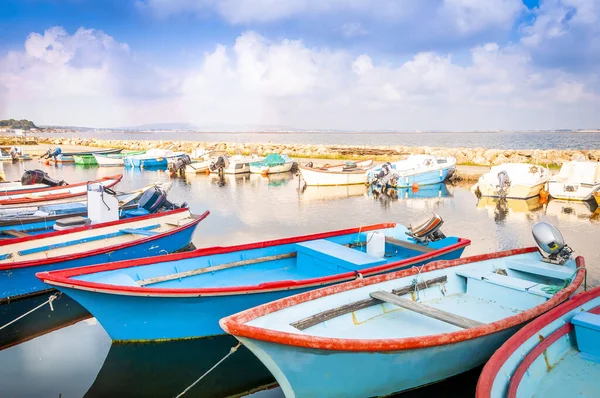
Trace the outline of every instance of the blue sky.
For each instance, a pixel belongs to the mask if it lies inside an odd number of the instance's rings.
[[[216,128],[257,124],[287,125],[300,128],[435,130],[599,128],[600,82],[600,3],[596,0],[402,0],[120,0],[2,0],[0,7],[0,117],[27,118],[39,123],[111,127],[164,122],[189,122]]]

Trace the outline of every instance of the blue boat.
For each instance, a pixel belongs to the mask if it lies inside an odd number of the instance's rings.
[[[48,270],[58,270],[87,265],[125,260],[172,252],[185,248],[190,244],[192,235],[197,224],[208,215],[208,211],[199,217],[192,215],[188,209],[177,209],[170,211],[133,218],[114,221],[43,234],[26,236],[12,239],[0,240],[0,305],[35,295],[47,293],[51,289],[35,277],[35,273]]]
[[[427,185],[440,183],[445,181],[454,172],[456,165],[456,159],[453,157],[442,157],[427,155],[410,155],[408,158],[394,162],[388,162],[376,167],[372,168],[367,171],[368,180],[371,185],[398,188],[412,187],[416,185]]]
[[[131,155],[123,157],[123,160],[125,167],[143,168],[166,168],[168,165],[169,159],[180,157],[186,154],[182,152],[174,152],[170,150],[152,149],[142,154]]]
[[[286,397],[363,397],[384,396],[437,382],[481,365],[513,334],[526,323],[566,300],[584,280],[584,258],[563,257],[563,265],[553,264],[534,247],[470,257],[451,261],[438,261],[423,266],[328,287],[286,298],[247,310],[221,320],[220,325],[254,353],[276,378]]]
[[[190,252],[105,265],[37,274],[38,278],[65,293],[77,301],[96,317],[113,340],[158,340],[202,337],[224,334],[217,322],[220,318],[248,308],[297,293],[311,290],[319,287],[422,264],[437,259],[457,259],[471,241],[454,237],[444,237],[439,230],[440,220],[434,218],[432,229],[427,229],[428,233],[438,234],[436,239],[431,234],[427,240],[415,229],[411,238],[406,227],[394,224],[382,224],[228,247],[208,248]]]
[[[491,358],[484,368],[477,386],[476,398],[535,397],[559,398],[575,396],[585,398],[599,397],[600,390],[600,286],[587,292],[581,293],[535,320],[518,332],[501,347]]]

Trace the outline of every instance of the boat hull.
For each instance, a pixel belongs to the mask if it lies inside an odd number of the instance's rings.
[[[292,169],[294,161],[290,161],[283,164],[274,166],[254,166],[250,165],[250,172],[256,174],[275,174],[288,172]]]
[[[470,370],[484,363],[518,328],[514,327],[497,333],[457,343],[419,349],[397,351],[367,352],[329,351],[299,347],[292,347],[241,337],[237,338],[254,353],[276,378],[286,397],[365,397],[384,396],[434,383]],[[366,370],[369,378],[365,379]]]
[[[591,184],[570,182],[554,181],[549,181],[548,185],[549,187],[549,193],[552,198],[564,200],[581,201],[586,201],[592,199],[595,192],[600,191],[600,183],[596,184]]]
[[[123,157],[111,156],[94,155],[97,164],[102,167],[113,167],[124,166],[124,162]]]
[[[328,186],[351,185],[356,185],[365,184],[369,181],[365,170],[358,170],[349,172],[337,171],[331,171],[307,168],[308,167],[299,167],[303,178],[307,186]]]
[[[77,155],[73,156],[74,162],[75,164],[80,165],[98,165],[94,155],[90,155]]]
[[[271,290],[266,285],[262,292],[244,292],[227,295],[202,296],[198,295],[179,297],[175,294],[171,295],[155,296],[123,294],[113,294],[96,289],[74,289],[65,284],[54,284],[61,291],[69,295],[81,304],[96,317],[113,340],[170,340],[197,337],[204,337],[224,334],[218,323],[221,318],[261,304],[328,285],[321,282],[311,286],[295,288],[278,288],[275,282]],[[447,260],[460,258],[465,246],[432,259]],[[402,268],[405,268],[421,265],[433,260],[429,259],[414,262]],[[190,318],[190,313],[196,314]]]
[[[540,192],[544,187],[545,183],[541,183],[533,186],[519,184],[511,185],[507,191],[505,196],[501,196],[509,199],[529,199],[534,197],[539,196]],[[498,193],[495,186],[494,188],[488,184],[479,183],[475,186],[480,190],[481,196],[497,198],[501,197]]]

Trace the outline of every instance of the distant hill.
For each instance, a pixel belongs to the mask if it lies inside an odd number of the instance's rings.
[[[6,127],[14,129],[21,129],[28,130],[32,128],[37,128],[37,126],[31,121],[23,119],[24,120],[7,119],[9,120],[0,120],[0,128],[6,128]]]

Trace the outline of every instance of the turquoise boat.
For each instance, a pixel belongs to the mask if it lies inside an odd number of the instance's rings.
[[[67,270],[36,274],[42,281],[60,290],[81,304],[93,314],[113,340],[162,340],[205,337],[224,334],[218,323],[221,318],[249,308],[298,293],[325,286],[423,264],[438,259],[457,259],[470,241],[456,237],[445,237],[439,230],[442,220],[436,217],[423,228],[408,229],[403,226],[392,223],[372,225],[235,246],[206,248],[187,253],[182,253]],[[428,238],[416,231],[426,231]]]
[[[600,286],[590,291],[578,294],[568,301],[540,317],[522,329],[510,339],[496,352],[485,366],[478,383],[476,398],[535,397],[552,398],[574,397],[591,398],[600,396]]]
[[[221,327],[253,352],[271,372],[288,398],[317,397],[364,397],[385,396],[443,380],[481,365],[509,338],[528,322],[566,300],[584,280],[584,258],[563,258],[564,265],[553,264],[534,247],[446,261],[438,261],[423,266],[337,285],[293,296],[247,310],[220,320]]]

